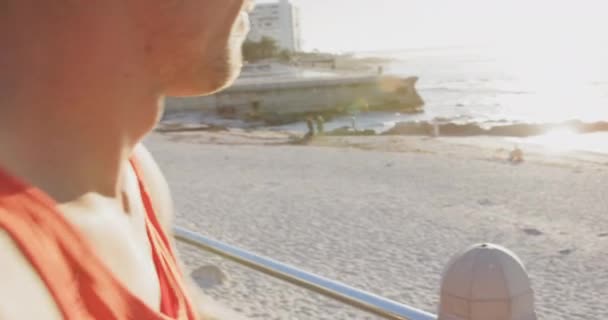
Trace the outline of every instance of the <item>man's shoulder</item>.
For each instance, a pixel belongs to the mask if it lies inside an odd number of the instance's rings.
[[[18,246],[7,232],[1,229],[0,230],[0,282],[3,288],[8,284],[10,287],[11,279],[19,278],[23,275],[30,269],[29,272],[33,271],[30,265]],[[0,290],[0,302],[2,298],[4,290]]]
[[[15,268],[16,265],[22,266],[22,262],[26,262],[25,258],[19,249],[17,245],[6,231],[0,229],[0,270],[3,270],[0,273],[0,279],[3,279],[7,273],[12,273],[16,270],[20,270],[20,268]]]
[[[149,195],[156,214],[162,225],[170,232],[173,216],[173,204],[168,184],[160,168],[151,154],[144,145],[139,144],[134,148],[133,156],[137,161],[139,168],[140,177]]]
[[[44,316],[44,319],[61,319],[60,314],[43,282],[22,252],[7,232],[0,228],[0,284],[0,319],[14,319],[37,318]],[[36,308],[31,308],[32,303],[36,304]]]

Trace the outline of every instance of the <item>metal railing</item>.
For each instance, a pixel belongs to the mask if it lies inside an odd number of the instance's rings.
[[[268,258],[263,257],[221,242],[206,238],[201,235],[185,229],[177,227],[174,231],[176,239],[180,241],[225,258],[270,276],[309,290],[343,303],[386,319],[403,320],[436,320],[436,316],[427,312],[410,307],[374,294],[363,291],[329,279],[318,276]]]

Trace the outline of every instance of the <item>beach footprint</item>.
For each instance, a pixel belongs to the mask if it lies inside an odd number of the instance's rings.
[[[478,204],[482,206],[491,206],[495,204],[489,199],[482,199],[478,201]]]
[[[525,228],[521,230],[527,235],[532,236],[540,236],[544,234],[544,233],[539,230],[535,228]]]
[[[198,268],[192,271],[191,275],[194,280],[199,287],[203,289],[208,289],[222,285],[226,281],[227,277],[225,273],[220,269],[216,266],[211,265],[207,265]]]

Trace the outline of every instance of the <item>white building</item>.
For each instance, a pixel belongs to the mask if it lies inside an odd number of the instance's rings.
[[[301,34],[299,12],[299,8],[297,7],[288,0],[279,0],[279,2],[271,3],[258,3],[253,11],[250,15],[251,25],[251,30],[248,37],[249,41],[259,41],[264,37],[268,37],[275,40],[280,48],[294,52],[301,50]]]

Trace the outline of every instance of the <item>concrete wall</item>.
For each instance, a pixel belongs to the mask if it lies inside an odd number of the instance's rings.
[[[213,111],[228,118],[257,118],[270,121],[287,121],[310,114],[322,114],[345,113],[356,111],[391,109],[406,112],[420,111],[423,102],[415,89],[416,78],[400,79],[383,77],[373,78],[355,78],[265,83],[241,83],[213,96],[183,99],[168,99],[167,104],[167,113],[177,113],[203,111]],[[391,79],[390,86],[385,85],[386,79]]]

